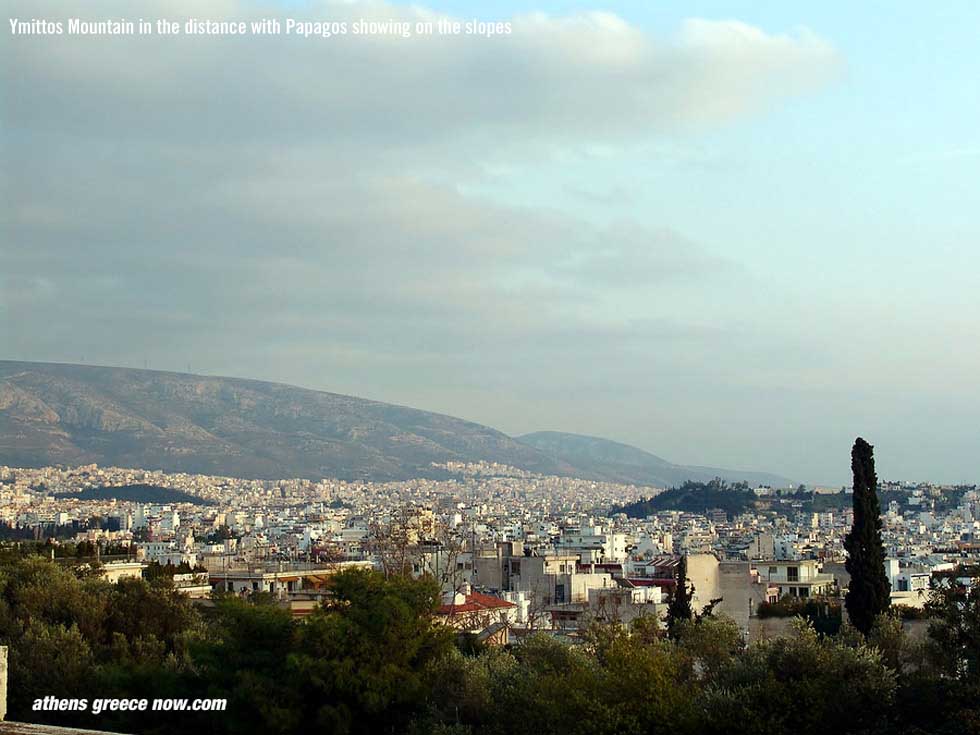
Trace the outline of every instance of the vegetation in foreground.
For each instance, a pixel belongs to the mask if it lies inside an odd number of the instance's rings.
[[[43,557],[9,558],[0,569],[0,642],[10,646],[9,719],[142,733],[261,732],[377,733],[491,735],[525,731],[560,735],[729,732],[736,722],[739,732],[854,733],[980,733],[980,587],[968,592],[951,585],[936,591],[929,606],[932,617],[928,638],[919,644],[904,636],[899,619],[881,615],[866,638],[845,624],[836,635],[822,635],[801,618],[793,637],[758,642],[746,648],[734,623],[711,615],[674,620],[669,635],[651,618],[631,626],[593,625],[579,645],[567,645],[540,633],[506,649],[459,649],[451,632],[431,619],[439,598],[435,582],[349,570],[334,577],[332,602],[300,622],[269,600],[219,597],[213,608],[196,608],[174,591],[167,576],[109,584],[93,576],[79,575]],[[33,701],[48,695],[64,698],[127,697],[228,698],[228,709],[222,713],[36,712]]]

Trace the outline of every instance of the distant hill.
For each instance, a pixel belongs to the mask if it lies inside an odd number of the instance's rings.
[[[438,476],[431,462],[492,460],[543,473],[567,474],[572,470],[494,429],[448,416],[348,396],[259,381],[120,368],[0,361],[0,464],[30,466],[85,463],[260,478],[309,477],[388,480]]]
[[[114,499],[120,501],[157,504],[190,503],[200,505],[213,505],[213,502],[175,489],[153,485],[135,484],[136,485],[108,486],[87,488],[79,492],[65,492],[56,494],[55,498],[69,498],[84,501]]]
[[[708,482],[717,477],[730,482],[746,482],[752,485],[769,485],[775,487],[784,487],[790,484],[790,479],[769,473],[727,470],[709,467],[677,465],[636,447],[600,438],[559,432],[546,431],[533,433],[518,437],[519,441],[544,453],[554,461],[566,463],[578,467],[587,467],[596,474],[621,482],[662,487],[672,487],[688,481]]]
[[[774,476],[679,467],[634,448],[598,439],[546,432],[515,439],[489,427],[440,414],[343,395],[260,381],[111,367],[0,361],[0,465],[28,466],[97,464],[181,472],[273,479],[290,477],[389,480],[448,476],[431,463],[488,461],[504,464],[537,473],[663,486],[689,479],[718,475],[733,481]]]
[[[715,509],[723,510],[731,518],[754,507],[756,498],[752,490],[744,483],[730,485],[722,480],[713,480],[709,482],[700,482],[688,481],[649,498],[613,508],[612,513],[621,512],[632,518],[644,518],[660,511],[671,510],[703,514],[707,511]]]

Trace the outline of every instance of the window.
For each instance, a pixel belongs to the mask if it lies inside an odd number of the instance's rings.
[[[789,581],[799,581],[799,567],[791,566],[787,568],[787,577]]]
[[[774,566],[770,566],[769,569],[769,573],[770,577],[775,577],[778,573],[778,567]]]

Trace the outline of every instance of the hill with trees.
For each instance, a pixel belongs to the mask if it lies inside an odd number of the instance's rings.
[[[78,492],[56,493],[55,498],[69,498],[81,501],[116,499],[120,501],[159,504],[188,503],[202,505],[213,505],[213,502],[185,492],[171,488],[144,484],[117,485],[88,488]]]
[[[730,484],[718,477],[708,482],[688,481],[677,487],[671,488],[659,494],[624,505],[612,507],[611,513],[624,513],[631,518],[644,518],[661,511],[672,510],[703,514],[710,510],[722,509],[730,518],[752,508],[756,500],[755,494],[746,483]]]

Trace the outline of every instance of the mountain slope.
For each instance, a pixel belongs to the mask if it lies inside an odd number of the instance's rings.
[[[774,476],[678,466],[635,448],[601,439],[546,432],[515,439],[486,426],[434,413],[348,396],[259,381],[110,367],[0,361],[0,465],[19,466],[97,464],[271,479],[292,477],[390,480],[446,476],[431,463],[491,461],[543,474],[662,486],[720,476],[730,481]]]
[[[443,415],[346,396],[257,381],[119,368],[0,361],[0,464],[30,466],[89,463],[265,478],[334,476],[344,478],[400,479],[441,474],[430,466],[431,462],[488,460],[505,463],[543,473],[568,474],[572,469],[491,428]]]
[[[622,482],[667,487],[679,485],[686,481],[707,482],[717,477],[732,482],[746,481],[751,485],[764,484],[779,486],[788,485],[790,481],[780,476],[761,472],[747,472],[705,467],[676,465],[650,453],[632,446],[609,440],[589,436],[549,431],[543,431],[516,437],[519,441],[542,452],[554,461],[589,469],[596,475]]]

